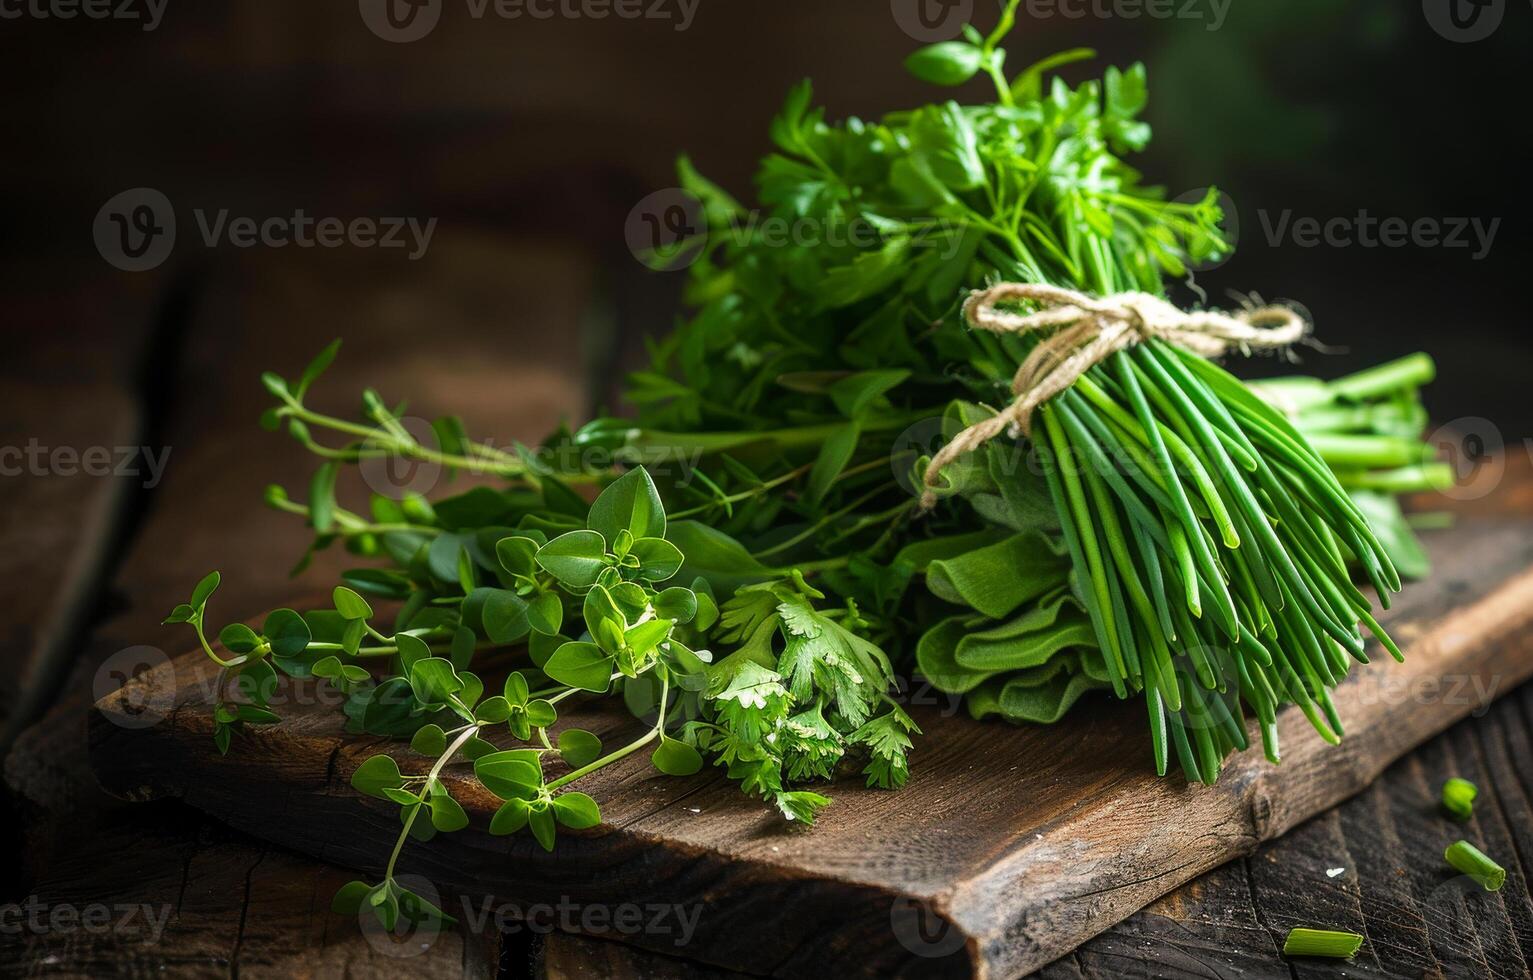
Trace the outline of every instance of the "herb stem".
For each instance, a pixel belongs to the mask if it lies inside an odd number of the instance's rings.
[[[226,660],[218,656],[212,649],[204,633],[201,616],[199,615],[191,621],[200,643],[207,656],[220,666],[227,669],[239,666],[246,658],[240,657],[231,660]]]
[[[659,718],[655,726],[643,736],[597,760],[549,783],[546,788],[551,792],[571,783],[588,774],[620,760],[652,741],[661,734],[665,721],[668,705],[669,679],[668,673],[661,671],[662,686],[659,705]]]
[[[536,474],[517,456],[484,443],[464,442],[473,455],[443,453],[424,446],[402,429],[396,432],[385,426],[370,427],[313,411],[295,401],[289,401],[286,407],[278,410],[279,416],[296,418],[306,424],[319,426],[359,438],[367,445],[375,445],[398,455],[471,472],[536,482]],[[578,471],[560,475],[568,482],[593,482],[599,473]],[[306,446],[322,455],[331,456],[337,452],[318,445],[310,439],[304,439]]]
[[[1459,840],[1449,846],[1445,851],[1444,857],[1449,865],[1480,883],[1486,891],[1498,891],[1505,882],[1506,873],[1504,869],[1473,845],[1464,840]]]
[[[1348,959],[1355,955],[1363,944],[1364,937],[1358,933],[1307,928],[1294,928],[1289,933],[1284,944],[1283,953],[1288,956],[1309,956]]]
[[[416,533],[431,536],[441,535],[442,529],[433,526],[408,523],[370,523],[351,511],[336,506],[334,513],[335,522],[349,535],[398,533]],[[310,519],[311,507],[285,498],[268,498],[268,505],[277,510]]]
[[[480,726],[477,722],[467,726],[447,748],[441,757],[436,761],[426,777],[426,792],[429,793],[431,788],[449,761],[477,732]],[[385,879],[392,879],[399,856],[421,809],[427,805],[423,802],[413,806],[405,819],[403,827],[391,854],[385,870]]]
[[[1472,816],[1474,802],[1478,794],[1478,787],[1473,783],[1464,779],[1455,777],[1447,780],[1442,786],[1441,797],[1443,807],[1458,821],[1467,822]]]

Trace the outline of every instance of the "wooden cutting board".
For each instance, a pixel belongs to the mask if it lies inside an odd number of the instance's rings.
[[[1202,872],[1243,854],[1362,789],[1397,757],[1533,674],[1533,486],[1521,469],[1490,498],[1461,508],[1457,525],[1428,539],[1436,570],[1430,582],[1408,588],[1383,620],[1406,650],[1407,662],[1396,665],[1373,644],[1374,664],[1356,669],[1334,697],[1348,734],[1341,747],[1326,747],[1296,710],[1280,716],[1284,763],[1272,767],[1255,751],[1234,757],[1215,788],[1153,775],[1141,709],[1103,697],[1081,703],[1063,724],[1023,728],[974,722],[939,696],[915,692],[911,710],[926,733],[912,757],[912,780],[902,792],[869,791],[850,778],[831,789],[836,801],[811,831],[793,827],[711,771],[684,780],[658,776],[639,754],[581,783],[602,805],[605,824],[584,833],[562,833],[555,852],[547,855],[527,836],[492,838],[485,829],[497,802],[470,779],[448,778],[473,820],[469,830],[407,845],[398,870],[430,880],[460,921],[488,895],[526,912],[533,903],[597,912],[586,927],[624,941],[748,972],[789,977],[858,975],[1015,977],[1037,968]],[[212,746],[209,699],[217,673],[199,652],[148,669],[97,704],[89,725],[93,766],[106,789],[134,800],[177,796],[247,832],[324,859],[377,874],[399,830],[397,807],[359,796],[348,787],[351,771],[387,743],[344,735],[335,701],[306,684],[287,687],[284,723],[247,735],[225,759]],[[618,712],[570,709],[560,722],[590,728],[615,745],[634,727]],[[649,923],[663,906],[682,911],[632,935],[606,924],[618,902],[640,907]],[[390,749],[406,771],[423,770],[427,762],[397,744]]]

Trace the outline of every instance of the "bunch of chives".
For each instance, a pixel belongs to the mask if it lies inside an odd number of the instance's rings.
[[[1213,783],[1228,752],[1247,748],[1244,706],[1256,713],[1267,758],[1279,760],[1275,715],[1281,705],[1295,702],[1325,740],[1336,742],[1343,730],[1329,695],[1354,660],[1365,663],[1363,625],[1399,660],[1400,652],[1375,621],[1369,601],[1350,580],[1346,557],[1354,557],[1384,602],[1400,585],[1399,576],[1366,521],[1324,461],[1288,419],[1217,365],[1153,339],[1109,357],[1040,409],[1033,428],[1034,441],[1079,579],[1080,589],[1116,694],[1123,698],[1142,691],[1146,698],[1157,770],[1164,775],[1173,751],[1190,779]]]
[[[1435,378],[1435,364],[1428,355],[1417,353],[1328,382],[1308,377],[1287,377],[1247,383],[1250,389],[1282,412],[1335,474],[1339,483],[1347,490],[1371,490],[1394,494],[1451,487],[1455,478],[1450,464],[1434,461],[1435,448],[1421,441],[1428,420],[1419,398],[1419,388]]]

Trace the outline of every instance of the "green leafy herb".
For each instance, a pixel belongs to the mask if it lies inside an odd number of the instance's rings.
[[[827,120],[807,81],[788,94],[757,175],[757,214],[681,159],[678,179],[699,201],[708,228],[678,249],[691,255],[686,316],[629,383],[636,418],[599,418],[535,447],[477,442],[449,415],[418,439],[378,392],[364,391],[358,421],[316,412],[305,400],[338,353],[332,343],[292,382],[272,373],[261,380],[276,402],[263,418],[321,459],[304,503],[271,486],[265,501],[314,528],[309,556],[338,542],[370,564],[344,573],[329,610],[274,610],[260,625],[229,624],[210,643],[204,624],[219,574],[208,575],[166,621],[189,625],[225,680],[213,715],[219,750],[280,719],[270,706],[281,675],[319,677],[343,693],[347,730],[398,743],[356,766],[356,789],[398,809],[401,831],[380,883],[352,882],[335,899],[338,910],[371,909],[384,925],[444,917],[394,879],[405,844],[462,828],[469,818],[455,793],[472,778],[501,801],[488,829],[556,848],[560,834],[600,824],[599,803],[575,785],[631,755],[681,779],[712,765],[791,822],[809,825],[831,799],[808,787],[854,769],[870,785],[895,789],[913,777],[907,757],[920,728],[895,697],[914,672],[966,699],[972,716],[1050,724],[1096,690],[1142,699],[1149,721],[1148,756],[1163,774],[1173,753],[1189,779],[1213,782],[1227,753],[1247,748],[1247,712],[1255,715],[1267,756],[1278,760],[1276,711],[1293,702],[1328,741],[1342,733],[1328,693],[1365,654],[1363,626],[1397,657],[1352,576],[1361,571],[1383,600],[1427,562],[1394,497],[1448,479],[1423,446],[1418,391],[1434,370],[1425,356],[1410,357],[1329,384],[1298,377],[1248,387],[1217,366],[1159,342],[1118,353],[1040,409],[1033,439],[996,440],[944,470],[940,505],[924,514],[915,492],[924,464],[946,439],[1005,405],[1030,341],[967,330],[959,307],[968,292],[1002,279],[1158,295],[1199,262],[1228,253],[1215,191],[1193,202],[1169,200],[1126,159],[1148,143],[1146,73],[1140,64],[1071,86],[1056,71],[1093,55],[1070,50],[1008,75],[1002,43],[1014,26],[1019,0],[1007,0],[994,29],[916,51],[908,69],[940,87],[988,78],[995,98],[975,105],[945,100],[868,119]],[[342,467],[390,456],[504,481],[445,497],[374,495],[362,508],[338,497]],[[559,718],[568,699],[617,698],[641,722],[633,738],[613,748]],[[503,685],[488,690],[474,663],[484,649],[526,651]]]

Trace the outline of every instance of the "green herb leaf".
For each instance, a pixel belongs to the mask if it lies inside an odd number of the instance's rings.
[[[409,673],[410,685],[418,701],[424,705],[439,705],[447,703],[464,688],[463,683],[450,662],[444,658],[430,657],[416,661],[411,667]]]
[[[596,693],[605,693],[610,687],[612,664],[610,655],[596,645],[588,642],[569,642],[560,647],[549,659],[543,669],[548,676],[558,682],[572,687]]]
[[[334,361],[342,342],[337,338],[318,353],[303,370],[295,395],[298,400],[302,401],[310,387]]]
[[[605,567],[606,544],[601,534],[591,530],[578,530],[559,535],[536,552],[536,560],[543,568],[571,589],[584,590],[594,585],[598,576]]]
[[[338,473],[338,465],[332,461],[321,465],[316,471],[312,479],[310,489],[310,524],[318,534],[327,534],[333,529],[336,502],[334,494]]]
[[[646,470],[639,468],[630,471],[602,491],[590,508],[587,526],[608,542],[615,541],[620,531],[627,529],[635,539],[664,537],[666,530],[665,512],[655,485]]]
[[[511,715],[512,707],[505,697],[496,696],[487,699],[477,706],[475,713],[477,720],[490,724],[505,722]]]
[[[649,582],[661,582],[673,577],[681,567],[683,560],[683,554],[677,546],[662,538],[656,537],[637,538],[633,543],[629,553],[639,561],[638,577]]]
[[[492,818],[490,826],[490,833],[499,836],[509,835],[518,832],[527,825],[530,811],[527,801],[519,798],[512,798],[507,800],[497,811]]]
[[[557,744],[561,757],[565,763],[573,769],[583,768],[600,757],[602,748],[601,740],[591,732],[580,729],[567,729],[560,733]]]
[[[681,624],[691,623],[696,618],[699,606],[698,595],[689,589],[681,587],[670,587],[661,592],[652,600],[656,616]],[[706,631],[706,624],[698,627]]]
[[[556,833],[554,818],[549,808],[534,806],[530,811],[528,817],[528,824],[535,838],[545,851],[552,851],[554,846]]]
[[[219,642],[228,650],[235,653],[248,653],[255,649],[260,641],[259,636],[251,629],[243,624],[236,623],[224,627],[218,634]]]
[[[221,582],[221,574],[217,571],[213,571],[198,582],[191,595],[190,604],[191,608],[198,614],[202,612],[208,600]]]
[[[460,830],[468,826],[469,818],[460,804],[444,791],[432,795],[429,802],[432,825],[440,832],[452,832]]]
[[[474,762],[475,775],[492,793],[504,800],[522,799],[527,800],[536,798],[543,782],[541,767],[537,752],[533,750],[513,750],[493,753],[480,758]]]
[[[412,736],[410,744],[413,751],[429,757],[438,757],[446,751],[446,737],[442,728],[435,724],[425,724]]]
[[[651,755],[651,762],[658,771],[673,776],[688,776],[699,772],[703,766],[703,759],[694,747],[682,741],[662,735],[660,744]]]
[[[304,652],[311,641],[311,634],[308,624],[301,615],[290,609],[278,609],[268,615],[261,630],[271,647],[272,655],[285,659],[296,657]]]
[[[956,86],[968,81],[978,73],[983,63],[984,52],[970,43],[950,41],[931,45],[917,51],[906,60],[905,65],[912,75],[924,81],[943,86]]]
[[[343,886],[332,899],[331,908],[333,912],[344,915],[356,915],[361,909],[364,903],[373,890],[373,886],[361,881],[354,880]]]
[[[836,430],[822,445],[806,484],[805,500],[811,506],[817,507],[823,500],[835,481],[847,467],[855,452],[861,432],[860,426],[854,421]]]
[[[401,666],[401,672],[407,677],[411,676],[412,670],[417,663],[432,658],[432,653],[426,642],[414,634],[401,632],[395,635],[394,640],[397,648]]]
[[[550,635],[558,634],[563,625],[563,603],[554,592],[544,592],[533,598],[527,605],[527,618],[532,627],[542,633]]]
[[[601,821],[598,805],[589,795],[579,792],[567,792],[553,798],[550,804],[554,816],[558,823],[571,829],[585,829],[599,825]]]
[[[383,789],[396,789],[403,785],[403,778],[395,761],[388,755],[375,755],[364,761],[353,773],[351,779],[351,786],[361,793],[379,798],[385,798]]]
[[[337,586],[333,591],[333,598],[336,609],[345,620],[366,620],[372,617],[373,611],[370,605],[358,593],[344,586]]]
[[[502,589],[480,589],[475,591],[475,598],[482,602],[481,619],[487,638],[496,644],[507,644],[516,642],[526,636],[531,627],[527,602],[511,591]]]

